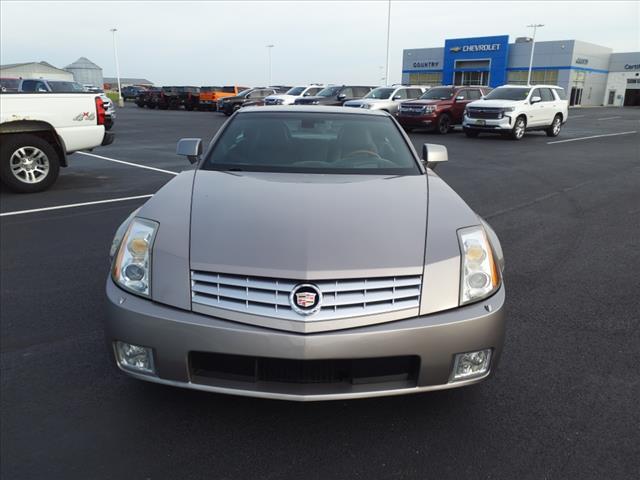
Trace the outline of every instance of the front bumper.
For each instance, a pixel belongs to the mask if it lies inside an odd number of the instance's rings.
[[[303,401],[348,399],[413,393],[459,387],[479,382],[491,374],[500,358],[504,334],[504,287],[491,297],[479,303],[435,314],[369,326],[317,334],[298,334],[242,324],[161,305],[125,292],[108,279],[106,291],[108,300],[106,335],[109,348],[113,351],[114,341],[120,341],[153,348],[153,362],[156,368],[156,375],[141,374],[122,369],[125,373],[140,379],[168,385],[222,393],[268,398]],[[293,360],[327,360],[362,359],[411,356],[420,362],[414,382],[378,381],[368,383],[323,383],[307,384],[263,381],[253,382],[199,376],[191,366],[192,352],[198,352]],[[483,377],[450,382],[455,353],[492,348],[490,369]]]
[[[102,142],[101,141],[101,146],[104,146],[109,145],[113,142],[115,138],[115,134],[113,133],[107,132],[105,131]]]
[[[412,115],[408,115],[400,113],[395,117],[398,121],[403,127],[426,128],[430,128],[437,124],[437,114]]]
[[[468,116],[464,116],[463,124],[463,128],[473,130],[489,132],[492,131],[505,132],[509,131],[513,128],[511,116],[506,115],[499,119],[485,119],[469,118]]]

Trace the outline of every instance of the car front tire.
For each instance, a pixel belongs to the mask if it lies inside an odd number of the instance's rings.
[[[516,140],[521,140],[525,134],[526,128],[526,119],[522,116],[518,116],[515,121],[514,126],[511,131],[510,134],[511,139]]]
[[[436,131],[440,134],[446,134],[452,129],[451,122],[451,118],[448,114],[444,113],[438,119],[436,127]]]
[[[0,177],[5,185],[13,191],[21,193],[34,193],[48,189],[56,180],[59,174],[60,161],[59,156],[51,144],[37,135],[25,134],[19,134],[11,137],[3,142],[0,148]]]

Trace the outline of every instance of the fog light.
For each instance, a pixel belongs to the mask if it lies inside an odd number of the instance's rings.
[[[470,379],[485,375],[489,369],[491,357],[491,348],[483,350],[458,354],[455,357],[452,379],[453,381]]]
[[[125,343],[118,340],[115,344],[116,355],[118,364],[125,369],[143,373],[155,373],[155,369],[153,361],[153,351],[151,348]]]

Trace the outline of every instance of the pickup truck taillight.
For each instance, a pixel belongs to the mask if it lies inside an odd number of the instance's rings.
[[[95,98],[97,125],[104,125],[105,123],[105,114],[106,114],[103,100],[99,97],[95,97]]]

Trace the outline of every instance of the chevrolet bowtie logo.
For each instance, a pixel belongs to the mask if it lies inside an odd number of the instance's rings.
[[[462,48],[458,46],[454,47],[452,47],[451,46],[450,51],[456,53],[462,50]]]

